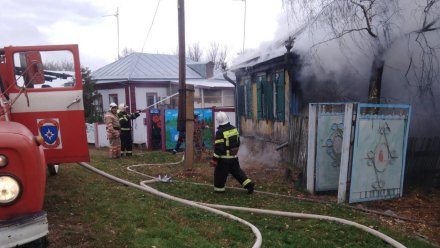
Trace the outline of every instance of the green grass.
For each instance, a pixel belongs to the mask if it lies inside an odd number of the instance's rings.
[[[214,214],[155,196],[143,191],[125,186],[111,181],[89,171],[76,164],[66,164],[61,166],[60,175],[48,178],[45,208],[48,212],[51,247],[231,247],[251,247],[255,241],[254,235],[247,226]],[[348,219],[374,228],[388,235],[409,247],[433,247],[421,241],[398,232],[390,230],[371,217],[334,204],[323,204],[299,201],[289,198],[258,194],[249,195],[242,191],[230,189],[224,194],[214,194],[212,186],[195,185],[190,182],[197,182],[211,184],[212,178],[212,170],[206,162],[194,165],[194,174],[187,175],[182,165],[162,166],[156,165],[145,166],[137,170],[153,176],[160,174],[172,174],[174,183],[156,183],[151,186],[165,193],[191,200],[218,204],[327,215]],[[351,227],[325,221],[305,220],[235,211],[227,211],[254,224],[262,232],[264,247],[391,247],[376,237]],[[160,163],[178,161],[181,157],[159,152],[150,152],[130,158],[111,160],[107,158],[105,150],[96,151],[92,149],[92,160],[90,164],[102,170],[135,183],[148,178],[126,171],[126,166],[143,163]],[[259,179],[258,190],[284,193],[289,190],[288,184],[274,184],[272,180]],[[227,180],[229,186],[238,186],[231,178]]]

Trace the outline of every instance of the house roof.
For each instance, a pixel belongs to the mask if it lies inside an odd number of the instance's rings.
[[[233,61],[231,66],[229,70],[236,71],[242,68],[251,67],[258,64],[263,63],[272,59],[282,56],[287,52],[286,48],[286,44],[289,40],[293,46],[295,40],[302,37],[304,32],[305,32],[311,23],[307,22],[298,27],[296,27],[288,32],[287,34],[279,36],[274,40],[270,42],[261,44],[260,48],[256,50],[249,50],[245,52],[239,56]],[[297,49],[293,49],[292,52],[298,52]]]
[[[222,72],[216,72],[212,78],[200,80],[201,79],[192,79],[186,80],[186,83],[189,84],[202,88],[233,88],[236,86],[229,82],[224,79],[223,74]],[[227,71],[227,73],[228,77],[235,81],[235,74],[229,71]],[[171,82],[177,84],[178,84],[178,80],[175,80]]]
[[[140,53],[139,53],[133,53],[112,63],[100,68],[92,73],[92,79],[96,81],[97,84],[102,83],[126,81],[150,81],[171,80],[179,78],[179,61],[178,56],[174,55]],[[186,79],[202,79],[203,77],[187,65],[186,68]],[[196,63],[188,59],[186,60],[187,64]]]
[[[142,53],[133,53],[99,69],[92,73],[92,80],[95,80],[97,84],[103,84],[107,83],[129,81],[133,82],[140,81],[168,81],[172,83],[178,83],[179,77],[179,63],[177,55],[154,54]],[[224,79],[222,71],[214,70],[212,77],[206,79],[206,68],[207,64],[214,66],[212,62],[205,63],[201,62],[196,62],[186,59],[186,83],[191,84],[197,87],[208,88],[230,88],[235,86]],[[227,74],[230,79],[235,80],[235,75],[228,70]]]

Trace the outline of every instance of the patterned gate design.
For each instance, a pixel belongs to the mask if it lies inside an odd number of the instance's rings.
[[[344,114],[345,104],[331,103],[321,103],[317,105],[318,110],[317,121],[317,137],[316,144],[315,191],[320,191],[337,190],[339,178],[343,136],[344,124]]]
[[[403,190],[403,180],[405,168],[406,149],[411,109],[410,105],[358,104],[355,137],[353,148],[353,153],[350,190],[349,199],[349,203],[401,197]]]

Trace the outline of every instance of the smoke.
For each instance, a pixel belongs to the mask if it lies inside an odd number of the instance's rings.
[[[434,1],[431,6],[422,0],[394,0],[373,2],[371,21],[376,38],[365,30],[365,21],[349,12],[356,8],[350,3],[354,9],[345,9],[327,4],[323,7],[325,1],[301,2],[308,4],[310,12],[305,15],[294,11],[297,6],[289,4],[296,1],[285,0],[285,15],[280,17],[276,38],[273,42],[262,44],[258,50],[248,51],[232,64],[235,68],[250,66],[287,53],[283,43],[290,37],[296,38],[292,51],[300,56],[300,69],[296,77],[305,108],[309,102],[343,102],[350,101],[367,102],[369,83],[376,61],[382,61],[384,65],[381,90],[381,102],[392,104],[412,104],[412,116],[410,124],[410,135],[419,137],[440,136],[440,61],[440,1]],[[357,30],[341,36],[335,36],[335,30],[351,30]]]
[[[402,0],[400,1],[387,1],[376,6],[379,15],[374,24],[377,28],[378,39],[374,39],[365,32],[355,32],[332,40],[332,30],[326,22],[328,15],[315,19],[304,28],[298,28],[294,32],[290,26],[298,22],[298,16],[290,17],[290,21],[280,21],[277,37],[285,37],[297,33],[293,51],[301,56],[302,67],[298,77],[303,98],[305,104],[312,102],[324,102],[353,101],[366,102],[368,97],[368,86],[375,58],[383,60],[385,65],[382,77],[381,102],[392,104],[412,104],[412,116],[410,126],[410,135],[422,137],[440,135],[440,104],[440,77],[439,73],[440,43],[440,30],[435,30],[422,34],[418,31],[427,23],[436,23],[433,27],[440,28],[438,19],[440,7],[438,1],[430,10],[429,15],[424,14],[426,2],[419,0]]]
[[[272,143],[259,142],[251,138],[242,138],[238,154],[241,168],[270,167],[276,167],[278,166],[277,162],[282,160],[279,152],[270,152],[275,150],[275,145],[271,147],[267,145]],[[263,151],[269,151],[267,152],[261,152]]]

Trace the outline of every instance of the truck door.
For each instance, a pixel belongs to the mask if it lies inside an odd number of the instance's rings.
[[[53,46],[13,47],[6,47],[4,51],[7,68],[1,71],[11,72],[6,78],[6,90],[11,106],[11,120],[24,124],[36,135],[43,137],[44,141],[43,145],[47,163],[52,164],[89,161],[89,155],[85,124],[81,74],[78,49],[77,45],[59,45]]]

